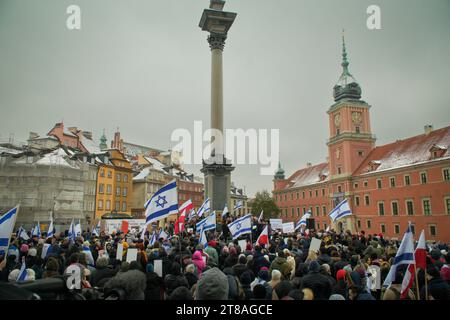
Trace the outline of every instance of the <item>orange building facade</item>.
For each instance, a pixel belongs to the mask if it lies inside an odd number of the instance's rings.
[[[450,157],[448,150],[450,143],[450,126],[436,130],[427,125],[423,134],[381,146],[375,146],[375,136],[371,133],[370,116],[370,105],[361,99],[361,89],[349,71],[345,43],[343,49],[342,75],[334,88],[334,103],[327,112],[329,117],[328,161],[298,170],[286,179],[281,165],[275,175],[273,196],[280,209],[283,220],[296,221],[309,210],[315,220],[316,229],[325,229],[330,225],[337,230],[364,231],[370,234],[381,233],[390,238],[401,238],[410,221],[417,238],[421,230],[425,230],[426,239],[450,243]],[[342,199],[348,199],[353,215],[339,220],[332,224],[328,214]]]
[[[99,219],[106,213],[116,212],[131,215],[132,188],[133,172],[130,163],[120,151],[115,149],[110,149],[103,155],[99,156],[100,160],[97,181],[96,202],[95,219]]]

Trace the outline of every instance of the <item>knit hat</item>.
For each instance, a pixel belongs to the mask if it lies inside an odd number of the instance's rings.
[[[27,252],[29,248],[30,247],[26,244],[22,244],[20,248],[20,251],[23,252]]]
[[[37,255],[37,251],[36,248],[30,248],[28,251],[28,256],[36,257],[35,256]]]
[[[319,272],[320,268],[320,264],[315,260],[313,261],[309,264],[309,271],[315,272]]]
[[[205,271],[200,279],[197,284],[196,299],[199,300],[227,300],[228,296],[229,286],[228,279],[226,275],[216,267],[212,268],[212,269]]]
[[[337,271],[336,276],[336,280],[338,281],[342,279],[345,280],[346,272],[344,269],[339,269],[341,270]]]

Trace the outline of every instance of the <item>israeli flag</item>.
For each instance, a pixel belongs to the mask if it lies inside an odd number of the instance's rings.
[[[196,224],[196,231],[197,233],[201,232],[201,230],[205,231],[215,229],[216,227],[216,213],[214,210],[213,213],[206,218],[202,220]]]
[[[232,236],[233,240],[237,238],[241,235],[251,233],[252,229],[251,228],[251,214],[248,214],[234,221],[228,225],[229,230]]]
[[[94,229],[93,227],[92,234],[98,237],[100,236],[100,230],[101,224],[101,220],[99,220],[97,225]]]
[[[75,230],[74,219],[72,219],[72,221],[69,227],[68,233],[68,237],[70,241],[75,242],[76,240],[76,234]]]
[[[197,213],[198,217],[201,217],[206,213],[210,211],[210,200],[211,199],[207,198],[198,210]]]
[[[311,216],[311,212],[309,211],[305,213],[300,219],[297,223],[295,227],[295,230],[299,229],[302,226],[306,226],[307,222],[307,218],[308,220]]]
[[[222,213],[222,219],[225,219],[229,212],[227,205],[226,203]]]
[[[144,240],[145,238],[145,232],[147,231],[147,227],[145,224],[142,228],[140,236],[140,239]]]
[[[82,231],[80,219],[78,219],[78,223],[74,226],[75,234],[76,236],[80,236],[82,235]]]
[[[149,244],[153,246],[156,243],[158,235],[157,235],[156,231],[153,231],[152,236],[149,242]]]
[[[53,220],[51,220],[48,230],[47,235],[47,239],[53,237],[54,235],[54,233]]]
[[[194,217],[195,217],[196,214],[195,209],[192,209],[189,214],[188,217],[187,221],[188,219],[188,221],[192,219]]]
[[[349,200],[345,199],[337,205],[329,214],[330,217],[333,222],[334,222],[337,220],[346,216],[352,215],[352,213],[349,206],[348,201]]]
[[[146,206],[145,217],[146,215],[146,224],[163,219],[171,214],[178,214],[178,203],[177,186],[175,180],[170,183],[164,186],[155,193],[151,198]]]
[[[233,211],[243,208],[243,203],[242,201],[238,201],[235,206],[234,205]]]
[[[203,230],[202,229],[200,238],[198,242],[202,244],[204,249],[207,247],[208,247],[207,236],[206,238],[205,230]]]
[[[19,272],[19,274],[16,280],[17,282],[22,281],[26,281],[27,279],[27,272],[26,268],[25,257],[22,258],[22,263],[21,268]]]
[[[6,213],[0,217],[0,255],[5,255],[8,249],[11,236],[16,220],[19,206],[17,206]]]
[[[161,238],[164,240],[168,239],[168,234],[163,230],[162,229],[158,236],[158,239],[162,239]]]
[[[415,264],[414,249],[414,241],[412,232],[411,227],[411,223],[409,223],[408,228],[401,242],[398,250],[394,259],[394,261],[386,278],[383,284],[384,288],[388,286],[395,280],[395,276],[396,272],[398,266],[402,264]]]
[[[26,241],[30,239],[30,238],[27,233],[25,229],[24,229],[22,225],[21,225],[17,233],[18,237],[21,238]]]
[[[41,235],[40,224],[38,220],[36,227],[34,229],[33,227],[32,236],[35,236],[40,237]]]

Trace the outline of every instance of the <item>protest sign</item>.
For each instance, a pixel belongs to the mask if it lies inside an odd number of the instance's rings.
[[[270,224],[272,229],[277,229],[282,230],[283,228],[283,224],[282,219],[270,219]]]
[[[238,243],[241,248],[241,252],[243,253],[246,249],[246,247],[247,241],[245,240],[239,240]]]
[[[160,277],[162,277],[162,260],[154,260],[154,272]]]
[[[376,265],[370,265],[367,269],[367,273],[371,275],[368,278],[369,282],[368,286],[371,291],[375,291],[381,289],[381,276],[380,267]]]
[[[310,251],[318,252],[320,248],[321,244],[321,240],[320,240],[316,238],[312,238],[310,245],[309,250]]]
[[[122,261],[123,251],[123,244],[119,243],[117,247],[117,250],[116,259]]]
[[[288,223],[283,223],[282,226],[283,233],[287,234],[290,233],[294,233],[295,231],[295,229],[294,222],[286,222]]]
[[[127,250],[127,256],[126,261],[130,263],[130,262],[138,260],[137,259],[137,255],[138,249],[134,248],[131,248]]]

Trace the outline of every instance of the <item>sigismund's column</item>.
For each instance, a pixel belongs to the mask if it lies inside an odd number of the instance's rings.
[[[226,1],[220,0],[210,0],[210,8],[204,10],[199,25],[202,30],[209,32],[208,41],[211,51],[211,129],[215,129],[221,132],[223,138],[223,75],[222,56],[228,31],[236,18],[236,13],[222,11]],[[223,141],[212,136],[211,139],[212,149],[212,153],[210,158],[203,161],[203,167],[201,170],[205,176],[205,196],[211,200],[211,208],[220,214],[226,202],[230,209],[231,171],[235,169],[225,158]]]

